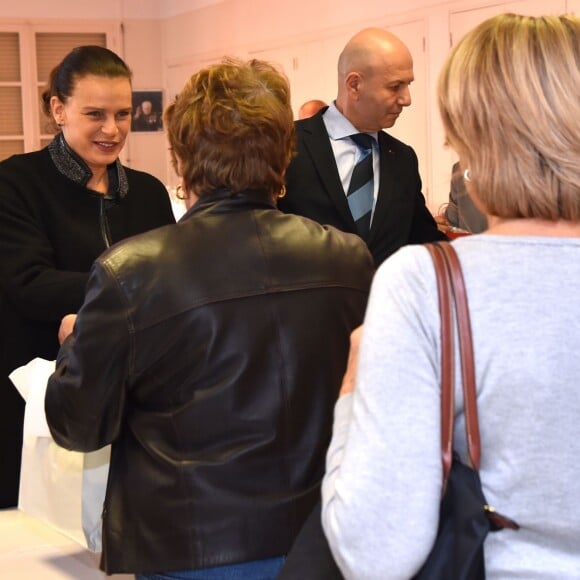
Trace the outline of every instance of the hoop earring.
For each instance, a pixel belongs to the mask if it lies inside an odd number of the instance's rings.
[[[287,186],[283,185],[280,191],[277,196],[278,199],[285,197],[286,193],[286,187]]]
[[[464,171],[463,177],[466,182],[470,182],[471,181],[470,174],[470,170],[469,168]]]
[[[182,200],[183,200],[187,199],[188,195],[187,194],[184,190],[181,184],[180,184],[176,186],[176,190],[175,195],[177,199]]]

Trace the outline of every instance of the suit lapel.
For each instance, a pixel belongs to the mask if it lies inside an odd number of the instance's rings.
[[[323,110],[309,119],[303,120],[303,142],[305,147],[310,155],[326,194],[331,198],[337,210],[345,221],[351,225],[352,232],[356,232],[356,226],[347,202],[334,155],[322,116]]]
[[[396,144],[391,139],[384,131],[378,132],[380,164],[380,177],[378,195],[368,240],[369,246],[377,238],[382,236],[385,229],[391,227],[394,217],[389,209],[393,207],[393,202],[397,192],[396,184],[400,182],[401,164]]]

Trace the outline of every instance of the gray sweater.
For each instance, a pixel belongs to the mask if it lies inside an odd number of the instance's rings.
[[[520,524],[521,530],[490,533],[484,546],[488,579],[580,578],[580,329],[577,318],[580,313],[580,239],[476,235],[454,241],[465,275],[472,322],[482,448],[481,480],[488,503]],[[378,580],[412,577],[429,553],[436,533],[441,489],[440,428],[440,356],[439,319],[434,269],[425,247],[405,247],[384,263],[376,273],[365,321],[355,393],[341,397],[335,408],[334,430],[323,487],[323,525],[333,552],[346,578]],[[455,447],[465,459],[464,421],[461,382],[457,379]]]

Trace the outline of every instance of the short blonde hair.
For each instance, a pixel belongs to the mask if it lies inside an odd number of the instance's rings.
[[[284,174],[294,152],[294,127],[288,80],[272,64],[258,60],[242,61],[228,57],[221,63],[204,68],[192,76],[174,102],[166,109],[164,117],[172,152],[179,160],[180,172],[187,188],[200,197],[221,189],[237,193],[244,190],[258,191],[270,196],[280,192],[284,185]]]
[[[512,14],[503,14],[485,21],[465,36],[451,52],[439,77],[438,96],[439,106],[448,142],[458,153],[465,167],[469,167],[473,190],[489,214],[505,218],[538,218],[553,221],[560,219],[580,221],[580,18],[571,16],[530,17]]]

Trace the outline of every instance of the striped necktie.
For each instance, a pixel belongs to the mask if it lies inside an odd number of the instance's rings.
[[[370,135],[363,133],[349,136],[360,149],[360,156],[354,168],[348,190],[347,195],[347,200],[359,234],[363,239],[367,239],[370,228],[374,189],[373,178],[373,162],[372,147],[373,139]]]

